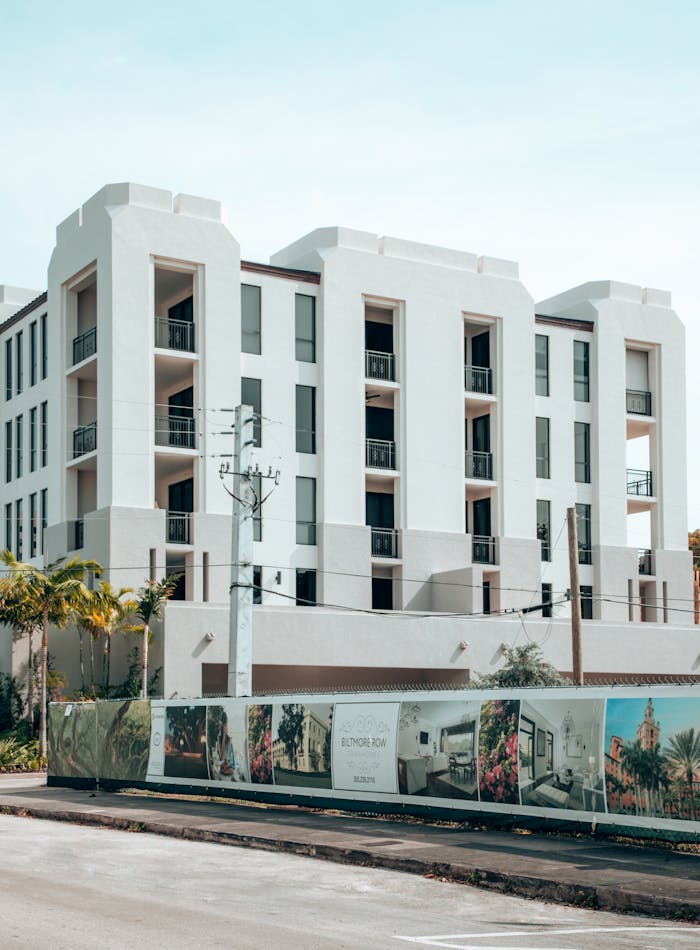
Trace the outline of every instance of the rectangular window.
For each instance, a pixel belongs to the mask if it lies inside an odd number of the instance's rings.
[[[548,344],[549,340],[547,336],[538,334],[535,336],[536,378],[536,395],[549,396],[548,359]]]
[[[45,467],[47,464],[47,451],[48,429],[48,422],[47,417],[48,405],[46,401],[41,403],[41,418],[40,422],[41,426],[41,467]]]
[[[316,450],[315,425],[315,387],[296,385],[296,452],[314,454]]]
[[[541,561],[551,561],[551,502],[548,500],[537,499],[537,536],[541,543]]]
[[[40,319],[41,358],[41,376],[42,380],[47,378],[48,358],[47,320],[47,315],[43,314]]]
[[[252,477],[253,489],[257,502],[257,506],[253,514],[253,540],[258,542],[262,540],[262,509],[260,505],[262,494],[262,478],[259,474]]]
[[[40,499],[41,503],[40,510],[41,523],[40,544],[40,553],[42,554],[46,552],[45,539],[47,524],[48,511],[47,504],[47,489],[42,489]]]
[[[16,336],[16,391],[19,395],[23,390],[23,331],[19,331]]]
[[[30,386],[34,386],[37,382],[38,360],[38,333],[37,322],[35,321],[30,324]]]
[[[30,408],[30,471],[33,472],[36,470],[37,441],[37,407]]]
[[[23,416],[21,415],[15,419],[15,427],[16,443],[15,447],[16,463],[16,477],[19,478],[23,475]]]
[[[296,476],[296,544],[316,545],[316,478]]]
[[[574,422],[575,434],[575,481],[581,483],[590,483],[590,426],[586,423]]]
[[[13,393],[13,375],[12,352],[12,338],[6,340],[5,345],[5,400],[11,400]]]
[[[30,557],[35,558],[37,555],[38,534],[37,511],[37,494],[33,492],[30,496]]]
[[[23,554],[23,500],[20,499],[15,502],[15,516],[16,544],[15,555],[18,560],[22,560]]]
[[[541,417],[536,417],[536,477],[541,478],[550,478],[550,422],[549,418]]]
[[[580,585],[581,614],[583,619],[589,620],[593,619],[593,588],[589,585]]]
[[[252,601],[254,605],[262,603],[262,568],[258,565],[253,565],[253,596]]]
[[[547,771],[552,772],[554,768],[554,758],[553,753],[554,737],[552,732],[547,731],[546,736],[546,765]]]
[[[587,504],[576,503],[577,534],[578,538],[579,564],[592,564],[591,533],[591,506]]]
[[[12,420],[6,422],[5,427],[5,481],[9,483],[12,479],[12,471],[13,453],[12,449],[13,437],[13,428]]]
[[[552,583],[542,583],[542,618],[552,618]]]
[[[254,444],[257,448],[261,446],[261,415],[262,411],[261,400],[261,379],[241,377],[241,404],[252,406],[255,416],[253,426],[253,432]]]
[[[316,606],[316,570],[310,569],[296,569],[296,606]]]
[[[315,298],[307,295],[295,294],[295,360],[314,363],[316,361],[315,346]]]
[[[519,744],[520,761],[522,769],[528,779],[535,779],[535,765],[534,756],[535,752],[534,741],[535,725],[533,721],[522,715],[520,719]]]
[[[261,288],[257,286],[241,284],[241,348],[242,352],[261,355]]]
[[[584,341],[574,341],[574,397],[575,401],[589,402],[589,343]]]
[[[12,542],[13,538],[12,523],[12,504],[8,502],[5,506],[5,547],[8,551],[12,551]]]

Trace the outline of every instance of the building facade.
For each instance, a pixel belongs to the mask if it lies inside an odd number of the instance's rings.
[[[499,643],[516,641],[524,611],[537,640],[547,634],[555,664],[566,670],[569,574],[565,510],[576,504],[580,571],[590,670],[692,673],[693,590],[686,531],[684,331],[666,293],[611,281],[589,283],[535,305],[512,262],[340,228],[317,229],[261,264],[244,261],[217,202],[131,184],[108,185],[58,226],[45,294],[5,286],[1,289],[4,465],[2,485],[5,547],[27,560],[79,554],[102,562],[112,583],[137,587],[148,577],[181,570],[183,578],[154,648],[166,695],[225,689],[232,501],[221,468],[231,459],[233,408],[242,401],[256,410],[254,459],[262,471],[280,474],[256,486],[263,503],[255,525],[255,658],[257,686],[356,685],[377,682],[454,681],[497,664]],[[6,642],[1,668],[18,667]]]

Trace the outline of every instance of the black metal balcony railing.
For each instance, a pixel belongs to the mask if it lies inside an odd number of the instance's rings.
[[[96,327],[92,327],[83,333],[77,336],[73,340],[73,365],[83,361],[96,353],[97,349],[96,336]]]
[[[80,456],[96,450],[97,434],[97,425],[96,421],[86,425],[76,428],[73,433],[73,459]]]
[[[653,491],[652,472],[645,470],[639,470],[627,469],[627,494],[634,496],[653,497]]]
[[[484,367],[465,365],[465,391],[481,394],[493,394],[493,380],[492,371],[489,367]]]
[[[377,351],[365,350],[365,378],[395,382],[395,357],[393,353],[389,353]]]
[[[366,466],[372,468],[395,470],[396,466],[395,442],[389,441],[370,439],[366,439]]]
[[[472,559],[474,563],[491,564],[496,564],[496,538],[488,536],[480,536],[474,535],[472,538]]]
[[[626,389],[626,410],[628,414],[635,414],[648,416],[652,415],[651,392]]]
[[[76,520],[71,523],[72,533],[71,531],[72,536],[70,539],[71,545],[68,549],[79,550],[84,547],[84,521],[82,520]]]
[[[653,555],[651,549],[638,549],[639,575],[648,575],[650,576],[654,574]]]
[[[492,479],[492,453],[488,452],[472,451],[465,451],[465,477],[477,479]]]
[[[579,564],[588,565],[592,565],[592,547],[579,543],[578,548],[578,560]]]
[[[194,418],[177,416],[161,415],[155,415],[155,439],[156,445],[191,449],[195,448],[195,441]]]
[[[191,544],[191,513],[185,512],[167,511],[166,518],[166,539],[167,543],[182,544]]]
[[[155,317],[155,347],[187,352],[194,352],[194,323],[175,319]]]
[[[377,557],[398,558],[398,533],[396,529],[388,529],[371,527],[371,553],[373,557]]]

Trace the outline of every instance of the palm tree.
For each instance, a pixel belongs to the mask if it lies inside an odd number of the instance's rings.
[[[639,740],[633,742],[624,743],[620,751],[621,762],[625,771],[633,781],[634,796],[635,802],[635,814],[639,814],[643,810],[642,787],[642,776],[644,769],[644,751]]]
[[[37,625],[42,630],[40,678],[40,755],[46,755],[48,633],[50,624],[62,630],[87,601],[89,594],[84,582],[87,571],[101,573],[102,568],[96,561],[74,558],[68,561],[63,557],[48,565],[42,570],[33,564],[19,561],[7,550],[0,552],[0,560],[9,570],[9,575],[3,578],[6,592],[16,591],[18,598],[26,597],[28,613],[39,618]]]
[[[696,734],[695,729],[691,727],[690,729],[682,731],[671,737],[669,744],[665,751],[666,758],[672,767],[676,769],[684,776],[689,794],[692,819],[696,821],[696,813],[694,789],[694,780],[695,774],[700,768],[700,733]]]
[[[129,621],[137,606],[137,602],[127,596],[133,592],[131,588],[121,588],[117,591],[108,581],[102,581],[97,589],[90,592],[82,617],[82,622],[85,629],[89,630],[94,638],[103,637],[102,678],[104,691],[108,695],[110,683],[111,648],[112,634],[133,629]]]
[[[13,628],[20,637],[27,633],[28,639],[27,684],[27,719],[30,736],[33,732],[34,722],[34,665],[33,634],[41,626],[41,618],[33,611],[33,606],[27,596],[26,586],[15,582],[11,577],[3,576],[0,580],[0,622]]]
[[[177,571],[164,577],[161,581],[147,580],[145,586],[138,590],[136,603],[135,612],[142,622],[141,626],[134,628],[143,633],[142,646],[142,677],[141,698],[146,700],[148,691],[148,650],[152,624],[154,620],[161,620],[167,600],[171,598],[182,575]]]

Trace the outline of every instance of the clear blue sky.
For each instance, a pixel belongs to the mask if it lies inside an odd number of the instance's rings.
[[[691,727],[700,732],[700,698],[696,697],[653,699],[655,718],[660,724],[660,743],[664,748],[672,736]],[[611,736],[617,736],[626,741],[637,741],[637,728],[644,718],[644,714],[647,703],[647,699],[609,699],[607,703],[606,720],[605,752],[609,752]]]
[[[0,281],[43,289],[56,224],[107,181],[131,180],[223,200],[245,257],[260,259],[316,226],[334,223],[519,260],[523,279],[537,300],[589,279],[611,278],[669,290],[688,331],[689,406],[700,404],[700,383],[694,370],[700,351],[698,252],[700,141],[700,4],[689,2],[516,2],[508,0],[333,2],[119,3],[106,8],[93,2],[3,4],[0,73]],[[691,421],[689,497],[691,526],[700,526],[700,444]]]

